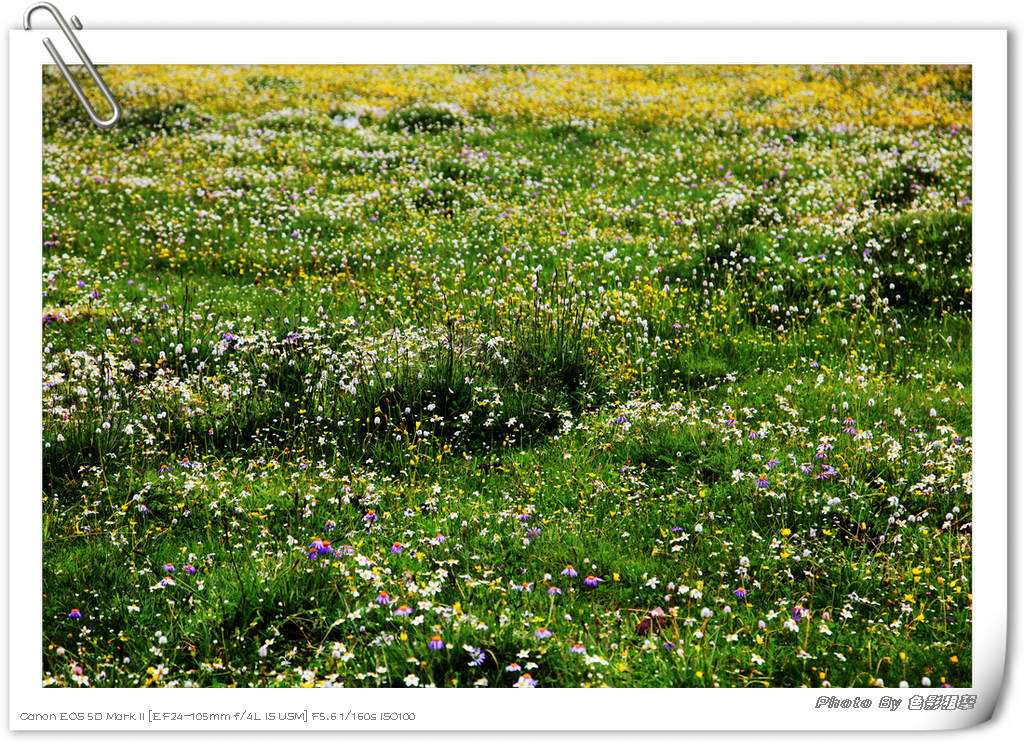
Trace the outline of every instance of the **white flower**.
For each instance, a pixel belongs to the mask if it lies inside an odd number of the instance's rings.
[[[418,686],[420,683],[420,679],[414,674],[410,674],[404,677],[404,681],[407,686],[410,687]]]

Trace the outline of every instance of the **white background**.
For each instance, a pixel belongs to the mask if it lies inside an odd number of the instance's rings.
[[[1015,3],[978,0],[968,3],[864,1],[855,3],[797,2],[662,3],[638,0],[616,4],[594,2],[519,0],[504,7],[489,3],[403,1],[359,4],[305,0],[277,4],[213,0],[176,0],[172,3],[134,3],[121,0],[60,0],[56,3],[66,16],[77,13],[87,28],[290,28],[443,27],[766,28],[1010,28],[1010,134],[1020,129],[1015,110],[1020,67],[1015,48],[1017,31],[1024,27],[1024,11],[1014,7]],[[994,739],[1022,729],[1020,666],[1022,653],[1012,627],[1019,618],[1017,597],[1022,586],[1019,553],[1012,538],[1024,523],[1020,507],[1014,506],[1015,472],[1011,469],[1010,523],[1010,630],[1005,690],[992,723],[948,736]],[[1021,162],[1020,148],[1010,142],[1010,280],[1021,279],[1021,261],[1014,258],[1013,245],[1017,230],[1012,214],[1021,213],[1022,199],[1015,186]],[[1021,306],[1010,289],[1010,377],[1016,369]],[[1010,389],[1010,461],[1023,454],[1020,437],[1012,432],[1019,410],[1019,395]],[[27,2],[5,7],[5,28],[19,27]],[[6,708],[6,642],[0,637],[0,691]],[[0,330],[0,375],[6,388],[7,323]],[[7,472],[7,428],[0,430],[1,469]],[[0,283],[6,286],[6,254],[0,260]],[[8,399],[0,396],[0,418],[7,419]],[[7,74],[3,75],[2,105],[7,109]],[[1,201],[6,209],[8,184],[5,179]],[[740,738],[751,735],[719,734],[716,739]],[[44,26],[44,13],[33,16],[37,26]],[[0,164],[9,173],[6,149]],[[6,134],[7,110],[0,117]],[[9,606],[3,590],[4,617]],[[867,734],[845,736],[868,739]],[[401,739],[398,733],[382,736]],[[764,736],[781,738],[782,732]],[[41,736],[60,738],[56,733]],[[612,738],[629,738],[624,733]]]

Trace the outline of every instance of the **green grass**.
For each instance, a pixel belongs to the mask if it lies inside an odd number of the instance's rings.
[[[323,100],[297,69],[255,71],[239,84],[279,106],[255,111],[143,95],[116,130],[63,135],[76,110],[49,76],[44,169],[43,665],[45,685],[347,686],[507,686],[533,679],[543,687],[764,686],[971,684],[971,238],[969,129],[860,123],[843,133],[814,123],[755,128],[719,121],[705,128],[638,113],[593,121],[565,104],[563,114],[395,98],[384,111]],[[773,106],[770,96],[743,94],[722,103],[738,117]],[[838,77],[844,86],[878,84],[872,71]],[[522,71],[466,69],[452,74],[522,75]],[[309,554],[315,538],[331,542],[326,554]],[[899,94],[919,95],[912,71]]]

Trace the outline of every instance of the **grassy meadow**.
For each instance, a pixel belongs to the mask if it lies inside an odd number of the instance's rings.
[[[43,292],[43,684],[49,686],[838,687],[971,685],[971,287],[971,77],[967,67],[104,67],[103,75],[126,112],[114,131],[93,128],[57,72],[44,73]]]

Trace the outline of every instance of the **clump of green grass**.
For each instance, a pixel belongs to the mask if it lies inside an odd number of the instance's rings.
[[[398,109],[388,114],[384,119],[383,124],[386,129],[393,132],[439,132],[462,126],[465,117],[457,110],[451,107],[443,107],[427,105],[414,105],[406,108]]]

